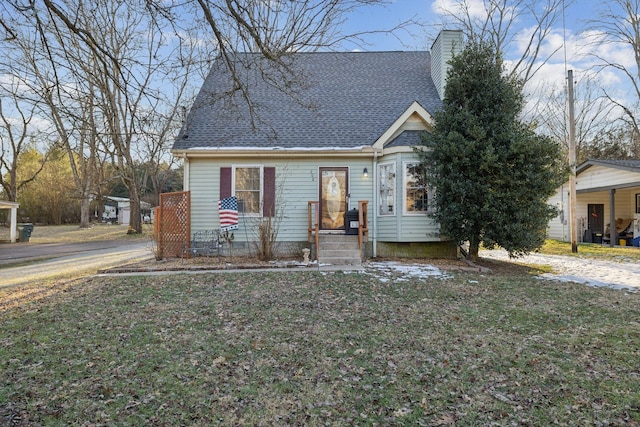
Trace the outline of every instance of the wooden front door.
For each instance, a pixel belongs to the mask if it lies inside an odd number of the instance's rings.
[[[320,229],[325,230],[331,230],[344,229],[344,215],[347,209],[348,203],[348,168],[320,168],[319,194],[321,218],[320,223]]]

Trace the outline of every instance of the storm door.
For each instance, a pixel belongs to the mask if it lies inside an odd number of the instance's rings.
[[[344,229],[344,215],[347,209],[348,189],[348,168],[320,168],[319,172],[320,176],[319,184],[320,206],[321,218],[319,227],[323,230],[331,230]]]

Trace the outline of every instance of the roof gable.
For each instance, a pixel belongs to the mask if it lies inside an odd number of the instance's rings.
[[[626,188],[632,186],[637,186],[640,179],[640,160],[590,160],[583,163],[576,169],[577,175],[576,188],[577,192],[582,192],[603,191],[616,188]]]
[[[415,136],[429,129],[432,129],[433,121],[433,117],[419,103],[414,102],[395,121],[376,141],[372,146],[379,149],[389,145],[397,146],[402,145],[401,141],[406,141],[407,144],[415,145]],[[420,129],[410,129],[407,125],[411,118],[420,123]]]
[[[598,166],[623,170],[634,172],[640,172],[640,160],[629,159],[621,160],[609,160],[606,159],[602,160],[588,160],[584,162],[576,168],[576,174],[578,175],[586,170],[591,167]]]
[[[442,106],[430,74],[431,61],[429,52],[354,52],[344,53],[326,52],[322,53],[300,53],[292,55],[292,63],[304,77],[304,84],[296,94],[301,103],[264,82],[257,67],[245,70],[250,95],[255,107],[255,115],[251,116],[247,104],[237,95],[222,97],[229,87],[229,77],[220,61],[214,64],[173,146],[173,151],[235,149],[343,149],[383,144],[389,140],[411,114],[417,113],[426,120]]]

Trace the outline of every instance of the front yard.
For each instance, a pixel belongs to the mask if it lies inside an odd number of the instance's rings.
[[[485,274],[453,271],[443,275],[381,274],[378,270],[349,274],[288,271],[87,278],[67,284],[41,298],[12,305],[0,304],[0,425],[349,425],[638,425],[640,421],[640,294],[537,279],[527,268],[515,266]]]

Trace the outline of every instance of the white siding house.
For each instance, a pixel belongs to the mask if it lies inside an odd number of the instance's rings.
[[[577,167],[576,182],[576,225],[578,232],[578,240],[582,242],[604,242],[613,245],[629,245],[633,243],[633,239],[640,236],[640,160],[589,160]],[[550,238],[570,242],[569,209],[569,185],[565,183],[548,202],[559,209],[560,214],[549,222],[548,234]],[[611,239],[611,223],[616,224],[614,237]]]

